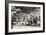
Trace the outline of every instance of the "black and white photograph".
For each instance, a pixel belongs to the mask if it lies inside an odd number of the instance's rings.
[[[18,26],[20,28],[24,26],[24,27],[28,26],[26,27],[30,26],[35,27],[33,26],[38,27],[40,27],[40,21],[41,23],[40,19],[41,15],[40,17],[40,7],[26,7],[16,6],[12,6],[11,9],[11,27],[13,30],[14,26],[17,27]]]
[[[8,20],[8,24],[9,22],[8,27],[8,32],[21,32],[34,31],[42,31],[43,29],[43,5],[33,4],[23,4],[19,3],[21,4],[17,3],[9,3],[8,8],[9,6],[8,13],[8,17],[9,15]]]

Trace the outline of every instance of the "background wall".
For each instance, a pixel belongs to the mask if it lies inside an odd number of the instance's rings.
[[[0,0],[0,35],[5,35],[5,0]],[[19,0],[19,1],[30,1],[31,2],[32,1],[32,2],[45,2],[45,9],[46,9],[46,0]],[[32,34],[16,34],[16,35],[46,35],[46,30],[45,30],[45,33],[32,33]],[[45,15],[46,15],[46,12],[45,12]],[[45,29],[46,29],[46,26],[45,26]],[[46,16],[45,17],[46,18]],[[17,1],[17,0],[16,1]],[[46,20],[46,19],[45,19]],[[46,23],[46,22],[45,22]],[[45,24],[46,25],[46,24]]]

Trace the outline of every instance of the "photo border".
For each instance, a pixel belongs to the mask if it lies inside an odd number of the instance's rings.
[[[6,35],[9,34],[19,34],[30,33],[38,33],[45,32],[45,3],[43,2],[33,2],[21,1],[15,1],[5,0],[5,33]],[[23,3],[30,4],[34,4],[43,5],[43,31],[32,31],[20,32],[16,32],[8,33],[8,4],[11,3]]]

